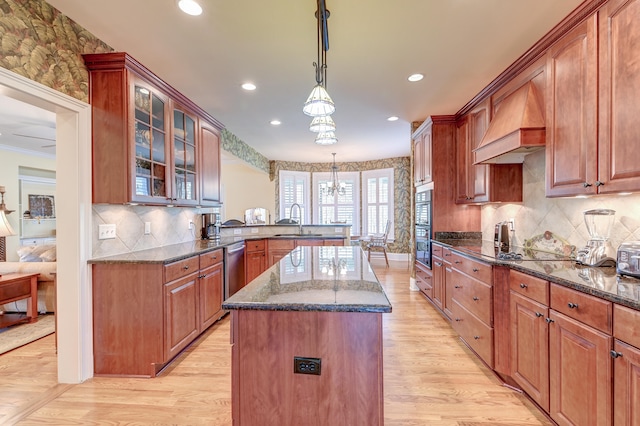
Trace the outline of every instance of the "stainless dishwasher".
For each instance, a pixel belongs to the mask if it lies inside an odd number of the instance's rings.
[[[225,278],[224,282],[225,286],[224,293],[224,299],[226,300],[245,285],[244,246],[244,242],[238,242],[224,248],[225,252],[225,260],[224,264]]]

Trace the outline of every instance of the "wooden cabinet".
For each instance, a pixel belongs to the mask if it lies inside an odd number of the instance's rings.
[[[248,284],[259,275],[267,269],[266,254],[266,241],[262,239],[260,240],[249,240],[245,242],[245,282]]]
[[[452,306],[453,284],[451,258],[452,254],[450,249],[445,247],[443,250],[444,276],[444,293],[443,302],[444,306],[443,309],[446,316],[450,319],[452,318]]]
[[[441,310],[444,310],[445,287],[445,267],[443,259],[443,247],[437,244],[432,244],[432,282],[433,288],[431,301]]]
[[[611,354],[613,358],[614,372],[614,397],[613,401],[614,409],[614,426],[640,425],[640,328],[636,325],[640,323],[640,312],[620,305],[614,305],[614,327],[613,334],[615,338],[614,348]]]
[[[94,374],[99,375],[154,377],[180,352],[208,327],[224,315],[221,308],[223,291],[223,262],[222,249],[193,256],[169,264],[155,263],[100,263],[92,265],[93,281]]]
[[[422,126],[415,132],[413,137],[414,143],[414,184],[417,186],[432,182],[432,129],[430,125],[431,124],[428,120],[427,126]]]
[[[522,164],[475,164],[475,155],[474,151],[479,145],[489,125],[490,119],[490,103],[488,99],[481,103],[458,121],[456,127],[456,165],[457,169],[456,186],[456,202],[460,204],[494,202],[522,202]]]
[[[433,284],[432,271],[418,262],[415,263],[416,271],[416,284],[421,292],[430,299],[434,298],[433,297]]]
[[[89,100],[92,106],[93,192],[93,202],[114,204],[135,203],[153,205],[202,206],[218,204],[219,198],[219,143],[215,140],[221,126],[215,119],[125,53],[84,54],[85,63],[89,71]],[[207,191],[204,195],[201,188]]]
[[[452,297],[451,301],[452,325],[466,343],[489,367],[493,368],[494,360],[492,270],[492,266],[454,252],[452,256]]]
[[[634,65],[640,55],[640,31],[636,24],[640,17],[640,0],[612,0],[605,3],[599,11],[577,26],[549,49],[547,63],[547,179],[546,195],[550,197],[614,193],[640,190],[640,152],[635,148],[637,100],[633,94],[640,91],[640,76]]]
[[[289,252],[295,248],[295,240],[291,239],[269,239],[267,245],[268,267],[272,266],[289,253]]]
[[[510,315],[511,341],[510,356],[511,376],[520,387],[541,407],[548,412],[549,408],[549,332],[546,320],[549,316],[548,298],[549,294],[549,282],[512,270],[509,277],[510,289]]]

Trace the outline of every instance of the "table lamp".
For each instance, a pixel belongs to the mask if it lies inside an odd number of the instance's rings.
[[[4,211],[0,209],[0,261],[6,261],[6,246],[5,237],[7,236],[16,235],[12,228],[8,221]]]

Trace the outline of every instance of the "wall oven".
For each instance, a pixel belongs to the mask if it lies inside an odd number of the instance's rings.
[[[415,233],[416,255],[416,260],[431,269],[431,238],[432,198],[432,189],[416,191],[415,204]]]

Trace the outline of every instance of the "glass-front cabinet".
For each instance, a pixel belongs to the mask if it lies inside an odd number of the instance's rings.
[[[192,206],[220,206],[219,192],[208,190],[206,195],[201,194],[201,188],[219,188],[219,144],[210,142],[209,132],[217,137],[223,126],[202,109],[153,74],[125,53],[83,55],[90,77],[90,102],[92,106],[93,156],[93,203]],[[205,125],[209,133],[201,132]],[[207,147],[206,152],[201,148],[203,144]]]

